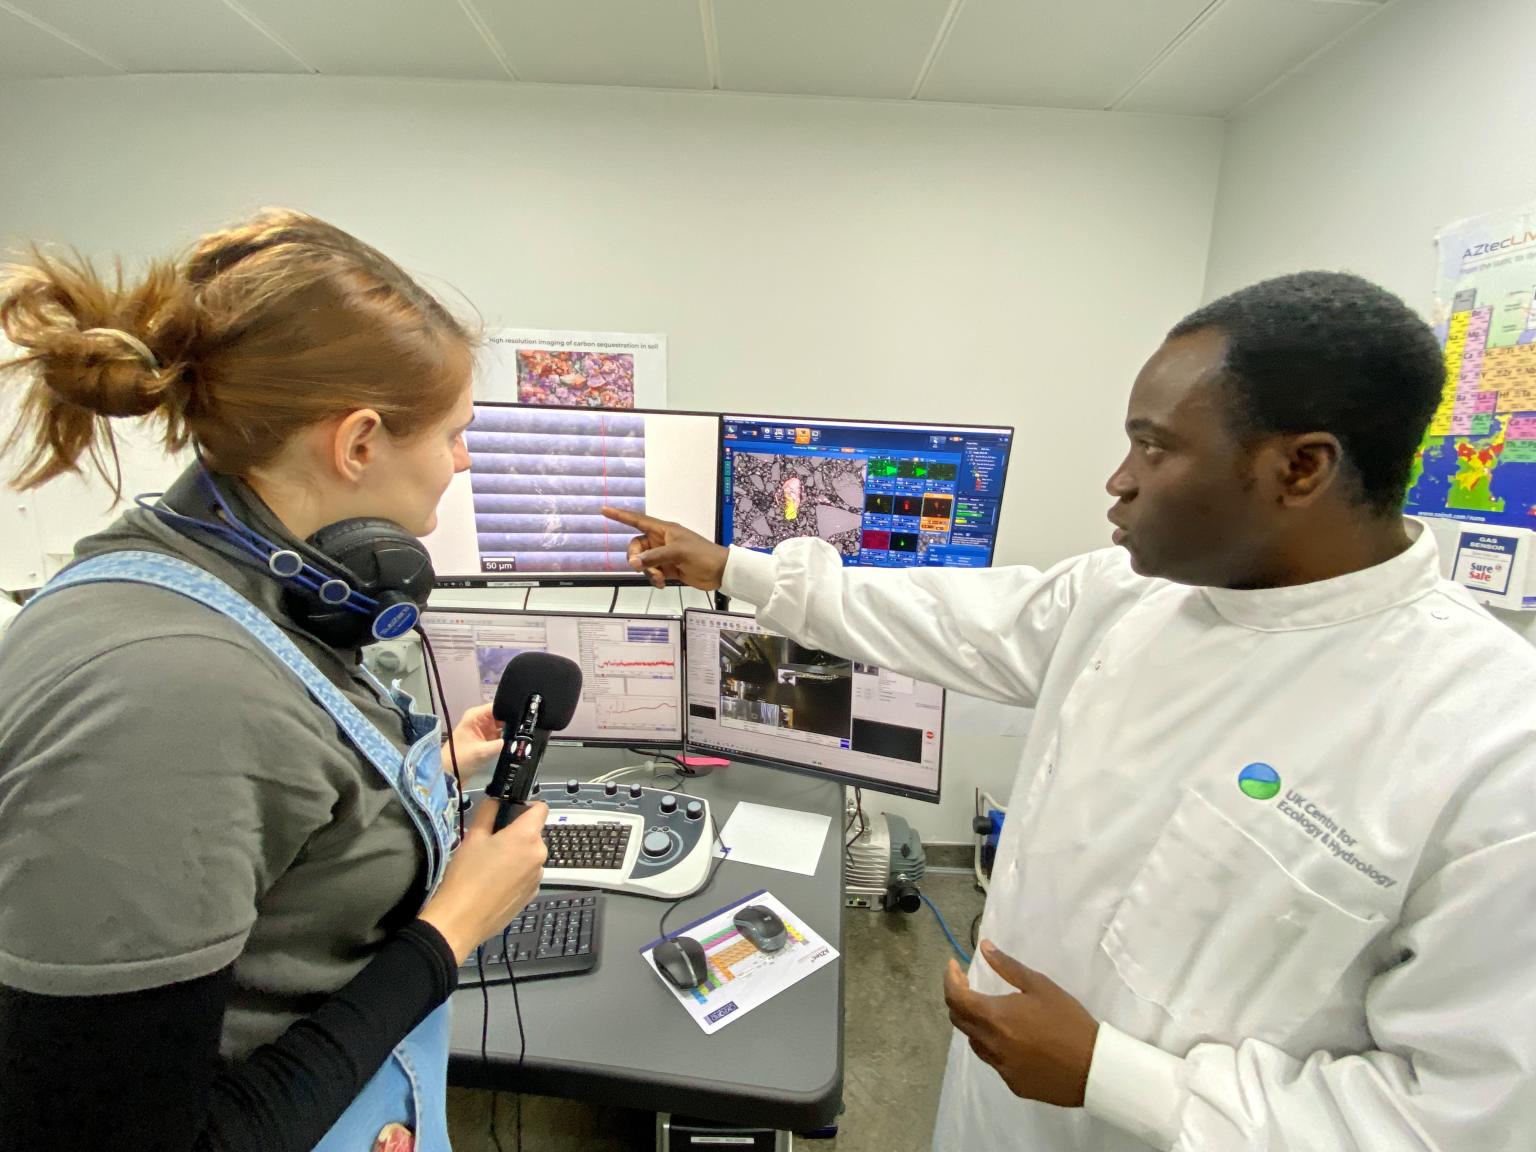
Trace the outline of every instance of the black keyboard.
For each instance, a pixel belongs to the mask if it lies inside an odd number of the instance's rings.
[[[543,838],[548,851],[547,868],[620,869],[623,865],[631,829],[625,822],[592,824],[545,824]]]
[[[485,984],[508,983],[507,957],[512,959],[512,973],[520,980],[585,972],[595,967],[600,950],[603,896],[590,894],[542,891],[507,927],[505,932],[486,941],[460,966],[459,987],[479,986],[482,960]]]

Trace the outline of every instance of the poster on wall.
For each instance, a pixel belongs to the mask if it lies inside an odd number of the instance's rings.
[[[1443,348],[1445,375],[1442,397],[1414,463],[1407,501],[1408,512],[1502,526],[1536,529],[1536,207],[1521,211],[1480,217],[1450,225],[1436,236],[1438,267],[1434,323]]]
[[[541,406],[571,406],[617,409],[666,407],[666,339],[665,335],[518,329],[503,329],[489,332],[480,360],[475,393],[477,399]]]

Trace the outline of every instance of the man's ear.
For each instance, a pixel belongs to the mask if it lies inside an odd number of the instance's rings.
[[[1279,487],[1280,502],[1290,507],[1304,507],[1316,502],[1338,481],[1343,461],[1342,447],[1337,437],[1327,432],[1312,432],[1285,438],[1280,445],[1282,452],[1282,468]]]
[[[365,408],[351,412],[337,423],[331,438],[331,454],[333,466],[342,478],[353,483],[358,482],[378,452],[378,439],[383,433],[382,418],[374,409]]]

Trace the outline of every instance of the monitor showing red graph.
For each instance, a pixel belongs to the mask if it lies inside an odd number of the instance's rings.
[[[570,725],[556,737],[593,744],[678,746],[682,738],[681,622],[675,618],[650,616],[545,614],[489,609],[428,609],[421,622],[434,649],[450,719],[455,724],[470,706],[493,701],[504,668],[513,657],[524,651],[550,652],[578,662],[583,674],[582,697]]]

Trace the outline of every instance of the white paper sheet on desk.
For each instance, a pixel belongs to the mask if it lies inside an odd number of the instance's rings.
[[[718,837],[714,855],[738,862],[789,871],[808,876],[814,875],[831,820],[830,816],[746,802],[737,804]]]
[[[705,1032],[710,1035],[838,958],[839,953],[765,889],[752,894],[714,914],[668,933],[668,937],[688,936],[698,941],[705,950],[709,974],[706,983],[695,989],[681,990],[659,973],[652,953],[659,940],[642,947],[642,955],[664,986],[684,1007]],[[735,911],[748,903],[771,908],[785,924],[788,939],[781,949],[765,954],[739,935],[734,926]]]

